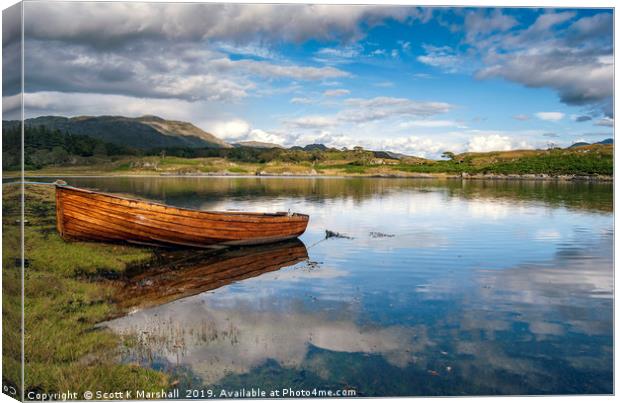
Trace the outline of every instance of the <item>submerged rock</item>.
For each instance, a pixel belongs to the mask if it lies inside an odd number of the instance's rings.
[[[326,229],[325,234],[326,232],[325,239],[333,238],[336,238],[353,239],[353,237],[333,231],[329,230],[327,230]]]
[[[370,232],[369,234],[371,238],[391,238],[396,236],[394,234],[390,234],[379,232]]]

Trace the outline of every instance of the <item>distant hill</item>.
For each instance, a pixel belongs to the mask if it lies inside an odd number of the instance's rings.
[[[245,141],[241,142],[234,143],[231,145],[238,147],[243,147],[262,148],[266,148],[268,149],[273,148],[280,148],[280,149],[284,148],[283,146],[273,143],[262,142],[256,141]]]
[[[395,159],[400,160],[408,158],[412,158],[413,157],[404,154],[392,152],[390,151],[373,151],[373,153],[374,157],[378,158],[391,159]]]
[[[614,144],[614,142],[612,138],[609,138],[595,143],[579,142],[575,143],[570,146],[569,148],[579,147],[592,145],[595,144],[601,144],[605,145],[610,144]]]
[[[331,149],[323,144],[310,144],[303,147],[299,146],[294,146],[290,148],[291,150],[306,151],[316,151],[314,150],[322,151],[326,151]]]
[[[33,127],[44,126],[51,130],[58,130],[76,135],[84,135],[107,142],[141,149],[167,147],[185,147],[196,148],[200,147],[219,148],[229,148],[233,146],[213,135],[202,130],[190,123],[180,121],[166,120],[156,116],[144,116],[136,118],[117,116],[82,116],[70,118],[58,116],[43,116],[35,118],[26,119],[25,124]],[[18,125],[18,121],[5,121],[4,126]]]

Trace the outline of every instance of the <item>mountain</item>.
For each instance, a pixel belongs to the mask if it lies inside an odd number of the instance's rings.
[[[569,148],[571,148],[585,146],[596,144],[607,145],[612,145],[615,143],[614,142],[613,138],[609,138],[595,143],[579,142],[575,143],[568,147]]]
[[[577,142],[568,147],[569,148],[573,148],[578,147],[591,145],[590,143],[584,142]]]
[[[410,158],[412,157],[404,154],[387,151],[373,151],[372,150],[374,157],[379,158],[390,159],[394,159],[401,160],[406,158]]]
[[[267,149],[276,148],[280,148],[280,149],[284,148],[283,146],[273,143],[254,141],[243,141],[241,142],[234,143],[231,145],[238,147],[264,148]]]
[[[322,151],[326,151],[331,149],[323,144],[310,144],[303,147],[299,146],[294,146],[290,148],[291,150],[304,151],[316,151],[314,150]]]
[[[230,148],[232,146],[213,135],[202,130],[190,123],[180,121],[166,120],[156,116],[144,116],[136,118],[117,116],[82,116],[70,118],[58,116],[43,116],[25,120],[26,126],[44,126],[51,130],[58,130],[77,135],[85,135],[111,143],[137,148],[186,147]],[[6,125],[18,124],[17,120],[10,122],[2,122]]]

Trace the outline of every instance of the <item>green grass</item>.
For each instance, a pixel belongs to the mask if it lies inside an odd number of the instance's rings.
[[[199,168],[200,171],[206,173],[212,173],[217,172],[220,170],[216,167],[211,165],[207,165]]]
[[[401,164],[392,166],[392,169],[408,172],[433,173],[456,173],[485,174],[543,174],[554,175],[613,175],[613,155],[611,147],[593,147],[581,149],[563,149],[532,152],[500,152],[473,154],[462,154],[453,160],[443,161],[436,161],[412,165]]]
[[[246,173],[250,172],[246,169],[242,167],[236,166],[231,167],[227,168],[227,171],[234,173]]]
[[[613,156],[595,153],[591,153],[582,155],[557,152],[552,152],[548,154],[529,157],[523,157],[513,161],[498,162],[482,168],[482,172],[498,173],[503,174],[527,174],[544,173],[552,175],[570,174],[581,175],[601,174],[602,175],[613,175]]]
[[[342,170],[347,173],[356,174],[362,174],[366,173],[369,168],[377,167],[377,165],[361,165],[350,163],[346,164],[336,164],[332,165],[324,164],[320,164],[316,165],[316,169],[320,171],[332,169]]]
[[[21,293],[20,248],[20,228],[16,221],[19,217],[19,185],[3,185],[3,230],[2,243],[3,247],[2,264],[2,340],[3,358],[2,362],[3,378],[3,384],[13,386],[20,394],[21,382],[21,319],[22,315],[21,298]]]
[[[122,171],[120,172],[130,171],[132,168],[131,164],[128,162],[118,165],[115,169],[114,167],[114,171]]]
[[[366,173],[368,167],[360,165],[347,165],[343,170],[347,173],[358,174],[362,174]]]
[[[168,156],[166,157],[157,159],[160,166],[181,165],[192,166],[196,166],[201,164],[203,160],[196,158],[196,159],[176,157],[172,156]]]
[[[470,172],[474,170],[473,167],[466,165],[460,165],[451,161],[438,161],[432,163],[411,165],[405,164],[400,164],[391,166],[391,169],[405,172],[420,173],[455,173]]]
[[[151,257],[150,249],[125,246],[63,241],[57,234],[55,227],[53,188],[28,185],[26,197],[26,216],[25,239],[27,266],[25,273],[25,392],[32,390],[48,392],[66,391],[142,389],[156,391],[168,385],[168,379],[164,374],[150,369],[120,364],[121,339],[109,330],[96,327],[98,323],[121,312],[114,302],[116,290],[114,283],[102,279],[100,275],[123,271],[129,265],[141,262]],[[21,288],[19,281],[19,269],[15,269],[14,252],[19,250],[19,226],[14,224],[19,207],[18,200],[5,186],[4,199],[5,214],[3,218],[4,241],[3,268],[3,327],[10,330],[3,339],[5,359],[3,369],[6,378],[19,385],[19,338],[15,337],[13,329],[19,329]]]

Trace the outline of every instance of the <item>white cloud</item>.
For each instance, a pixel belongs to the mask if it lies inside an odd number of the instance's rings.
[[[369,53],[373,56],[385,56],[387,53],[388,52],[384,49],[377,49]]]
[[[401,48],[403,51],[404,52],[409,52],[411,49],[411,42],[407,41],[398,41],[398,42],[401,46]]]
[[[501,32],[509,30],[518,24],[517,20],[511,16],[504,14],[501,9],[496,9],[490,12],[488,9],[478,9],[473,11],[469,11],[466,15],[464,22],[467,40],[471,42],[476,40],[482,34],[488,34],[492,32]]]
[[[297,118],[290,119],[286,119],[283,121],[285,125],[296,128],[322,128],[329,127],[333,126],[337,124],[337,120],[330,116],[311,115]]]
[[[398,126],[402,128],[419,127],[433,128],[444,127],[452,127],[465,128],[467,127],[458,122],[450,120],[415,120],[413,121],[409,121],[403,122]]]
[[[215,43],[213,47],[218,49],[229,54],[233,54],[247,56],[251,56],[260,58],[265,59],[278,59],[281,57],[271,49],[258,43],[236,44],[229,43],[223,42]]]
[[[510,150],[512,146],[510,138],[506,136],[494,135],[488,136],[475,136],[471,138],[468,144],[468,151],[475,152],[500,151],[505,151]]]
[[[328,90],[324,91],[323,95],[325,96],[332,97],[337,97],[346,95],[350,94],[350,91],[346,89],[335,89],[333,90]]]
[[[254,84],[248,82],[244,84],[212,74],[208,74],[181,76],[166,74],[154,74],[150,78],[154,84],[150,87],[155,93],[164,94],[170,97],[181,98],[187,98],[194,100],[203,98],[204,99],[216,101],[230,101],[245,98],[248,94],[248,90],[255,88]]]
[[[14,95],[2,97],[2,104],[3,120],[17,120],[21,119],[22,94],[20,93]]]
[[[600,126],[609,127],[613,127],[614,125],[614,119],[605,117],[599,120],[595,123],[595,125]]]
[[[116,51],[111,53],[95,51],[82,45],[68,44],[60,48],[43,41],[29,41],[26,54],[26,72],[31,92],[53,90],[67,92],[110,93],[149,98],[178,98],[190,100],[215,100],[229,102],[238,101],[251,95],[263,94],[275,88],[273,80],[318,81],[349,76],[348,72],[332,67],[320,67],[299,65],[284,61],[275,62],[249,59],[231,60],[226,54],[181,43],[174,46],[164,46],[148,43],[134,49]]]
[[[451,104],[440,102],[417,101],[405,98],[383,97],[373,98],[349,98],[344,101],[345,108],[333,115],[313,115],[283,119],[282,121],[287,127],[313,129],[321,128],[325,129],[347,124],[359,124],[396,118],[417,117],[426,117],[447,112],[453,108]],[[439,124],[445,124],[446,120]]]
[[[454,106],[444,102],[420,101],[413,100],[406,98],[401,98],[380,96],[373,98],[349,98],[344,103],[353,109],[343,111],[343,116],[352,118],[360,114],[367,114],[364,116],[359,116],[361,121],[368,120],[373,120],[395,115],[430,116],[450,111]]]
[[[476,76],[481,79],[500,77],[534,88],[551,88],[557,92],[562,102],[571,105],[589,105],[595,107],[608,116],[612,114],[611,101],[613,94],[613,61],[612,14],[606,11],[587,17],[583,17],[571,23],[577,14],[573,12],[547,12],[540,15],[533,24],[521,30],[484,35],[478,35],[468,43],[477,51],[485,66],[478,71]]]
[[[135,117],[146,115],[157,115],[170,119],[190,121],[202,111],[205,105],[177,99],[160,99],[131,97],[122,95],[85,93],[41,92],[24,94],[24,104],[26,117],[34,117],[44,115],[61,115],[65,116],[88,115],[101,115],[105,114]]]
[[[310,39],[350,41],[364,36],[363,27],[371,27],[381,23],[387,18],[403,21],[418,18],[425,18],[424,13],[413,7],[354,6],[346,7],[335,5],[240,4],[135,3],[31,3],[26,6],[27,22],[25,29],[28,37],[42,38],[84,43],[89,41],[93,46],[106,47],[118,46],[133,40],[144,38],[201,41],[206,39],[225,40],[238,43],[273,41],[285,41],[302,42]]]
[[[339,81],[331,80],[325,80],[320,83],[321,85],[329,87],[333,87],[342,85],[343,84]]]
[[[558,112],[537,112],[539,113],[535,113],[535,114],[539,119],[547,121],[558,121],[563,119],[565,115],[564,113]]]
[[[433,139],[426,136],[410,136],[406,137],[398,137],[390,139],[379,139],[372,141],[370,145],[379,150],[387,150],[425,158],[436,158],[444,152],[450,150],[458,152],[462,150],[462,146],[452,141]]]
[[[444,71],[451,73],[457,72],[461,67],[461,58],[453,49],[448,46],[436,46],[424,44],[423,47],[426,53],[426,54],[417,57],[418,61],[425,64],[442,69]]]
[[[270,132],[258,129],[254,129],[250,131],[247,137],[247,140],[263,142],[276,144],[281,145],[287,144],[289,140],[287,136],[280,133]]]
[[[554,13],[552,12],[543,14],[539,16],[535,22],[527,31],[530,32],[536,31],[544,33],[553,27],[569,20],[573,18],[576,14],[573,12],[567,11]]]
[[[507,151],[517,149],[532,149],[531,145],[524,141],[518,141],[508,136],[497,134],[492,134],[490,135],[478,135],[470,138],[467,144],[467,151],[474,152],[504,151]]]
[[[244,70],[252,74],[264,77],[272,77],[289,78],[299,80],[320,80],[333,78],[346,77],[351,74],[333,67],[310,67],[304,66],[275,64],[270,62],[251,60],[233,60],[226,58],[214,60],[209,63],[216,68],[226,70],[236,70],[234,71]]]
[[[304,97],[295,97],[290,100],[290,103],[297,104],[311,104],[315,102],[312,99]]]
[[[213,134],[223,139],[231,139],[235,140],[240,138],[249,133],[250,129],[250,124],[244,120],[240,119],[234,119],[227,121],[213,123],[210,128],[209,126],[209,131]]]
[[[370,122],[399,118],[427,117],[447,112],[452,109],[453,105],[441,102],[418,101],[405,98],[385,97],[376,97],[374,98],[349,98],[344,101],[345,108],[332,115],[313,115],[282,119],[282,121],[286,126],[294,128],[319,129],[334,128],[338,126],[350,124],[357,125]],[[447,125],[446,121],[429,121],[425,127]],[[420,127],[424,127],[425,123],[420,123]]]
[[[526,121],[530,119],[531,118],[527,115],[523,114],[518,114],[513,116],[513,119],[521,121]]]
[[[358,44],[349,46],[336,48],[322,48],[316,52],[317,55],[326,56],[338,57],[343,58],[353,58],[359,56],[363,48],[361,45]]]
[[[314,53],[314,59],[315,61],[327,64],[338,64],[349,63],[363,56],[364,49],[362,45],[358,44],[347,45],[334,48],[323,48]]]

